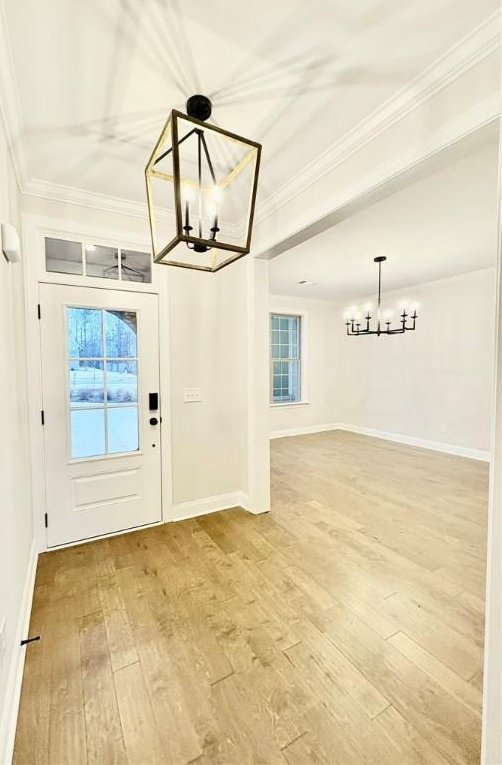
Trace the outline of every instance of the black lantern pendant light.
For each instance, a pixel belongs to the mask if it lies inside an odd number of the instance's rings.
[[[187,114],[173,110],[159,138],[145,169],[149,215],[154,257],[154,262],[206,271],[216,271],[248,253],[250,248],[261,151],[261,145],[215,126],[207,123],[212,111],[211,101],[203,95],[193,95],[186,103]]]
[[[378,264],[378,294],[376,323],[371,324],[373,318],[370,313],[371,307],[367,306],[364,318],[358,317],[355,308],[346,315],[346,327],[347,335],[351,336],[368,335],[389,335],[402,334],[406,332],[415,330],[416,326],[417,313],[414,307],[412,314],[407,313],[406,307],[402,306],[400,317],[400,326],[392,327],[390,318],[385,316],[382,321],[381,306],[381,271],[382,263],[386,261],[386,256],[379,256],[374,258],[374,262]]]

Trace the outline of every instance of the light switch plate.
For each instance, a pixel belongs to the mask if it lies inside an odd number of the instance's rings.
[[[201,389],[198,387],[185,387],[183,390],[183,399],[184,403],[189,403],[200,402],[202,401],[201,394]]]

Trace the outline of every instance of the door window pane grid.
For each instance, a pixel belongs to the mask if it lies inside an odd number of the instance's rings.
[[[271,314],[271,384],[272,388],[271,395],[272,403],[288,403],[300,401],[300,332],[301,320],[300,316],[291,315]]]
[[[135,451],[139,450],[138,375],[138,358],[130,352],[137,353],[137,321],[135,312],[69,307],[67,311],[67,329],[71,442],[71,455],[72,459]],[[95,356],[75,355],[91,349],[100,349],[103,355]],[[107,355],[108,348],[115,353],[111,356]]]

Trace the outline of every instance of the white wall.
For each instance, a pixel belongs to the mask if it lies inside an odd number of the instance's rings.
[[[12,707],[15,676],[22,650],[19,646],[18,626],[22,617],[23,593],[31,559],[32,532],[30,489],[30,466],[28,444],[28,423],[25,366],[25,349],[23,273],[21,264],[8,264],[0,251],[0,355],[1,363],[0,386],[0,624],[5,618],[6,628],[6,656],[0,667],[0,762],[4,761],[2,751],[11,721],[10,712]],[[17,188],[3,130],[0,122],[0,220],[20,227]]]
[[[416,332],[394,337],[349,337],[341,335],[340,360],[344,372],[340,403],[341,421],[349,425],[488,452],[490,445],[490,426],[492,399],[492,378],[494,357],[495,287],[495,270],[488,269],[384,295],[384,304],[396,305],[405,298],[419,301],[419,316]]]
[[[337,358],[337,341],[336,322],[339,311],[334,303],[327,301],[277,295],[270,295],[269,312],[281,312],[301,315],[301,335],[302,375],[301,390],[302,404],[279,404],[270,406],[270,426],[272,437],[292,430],[305,431],[333,423],[337,420],[337,388],[340,378],[340,370]]]
[[[495,293],[495,269],[486,269],[383,295],[384,305],[397,306],[402,299],[416,300],[420,304],[416,332],[394,337],[346,337],[342,313],[348,306],[318,300],[306,301],[291,297],[271,296],[271,307],[292,312],[306,310],[308,317],[307,371],[309,405],[304,407],[271,407],[271,435],[334,424],[469,450],[473,452],[488,452],[490,445],[490,428],[494,355]]]
[[[185,269],[168,269],[170,313],[170,350],[172,418],[173,500],[175,505],[245,490],[247,483],[247,398],[246,375],[246,265],[243,259],[212,275]],[[183,403],[183,387],[200,387],[202,402]]]

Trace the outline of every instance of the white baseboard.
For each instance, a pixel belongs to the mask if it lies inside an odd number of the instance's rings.
[[[35,542],[32,542],[23,590],[21,606],[15,633],[10,669],[7,680],[6,691],[2,718],[0,722],[0,765],[10,765],[12,759],[23,676],[26,648],[20,646],[21,640],[28,635],[38,557]]]
[[[283,430],[273,431],[270,437],[272,439],[310,434],[338,429],[338,424],[332,422],[331,424],[319,425],[287,429]]]
[[[337,429],[372,437],[404,444],[410,446],[427,449],[483,461],[490,461],[490,452],[483,450],[414,437],[408,435],[400,434],[369,428],[347,424],[338,424]]]
[[[490,452],[483,450],[414,437],[407,435],[342,423],[331,423],[323,425],[303,427],[271,432],[271,439],[317,433],[335,430],[340,430],[404,444],[410,446],[417,447],[482,461],[490,462]]]
[[[176,521],[185,520],[238,506],[248,509],[248,496],[243,492],[232,492],[189,502],[174,504],[171,512],[168,521]]]

